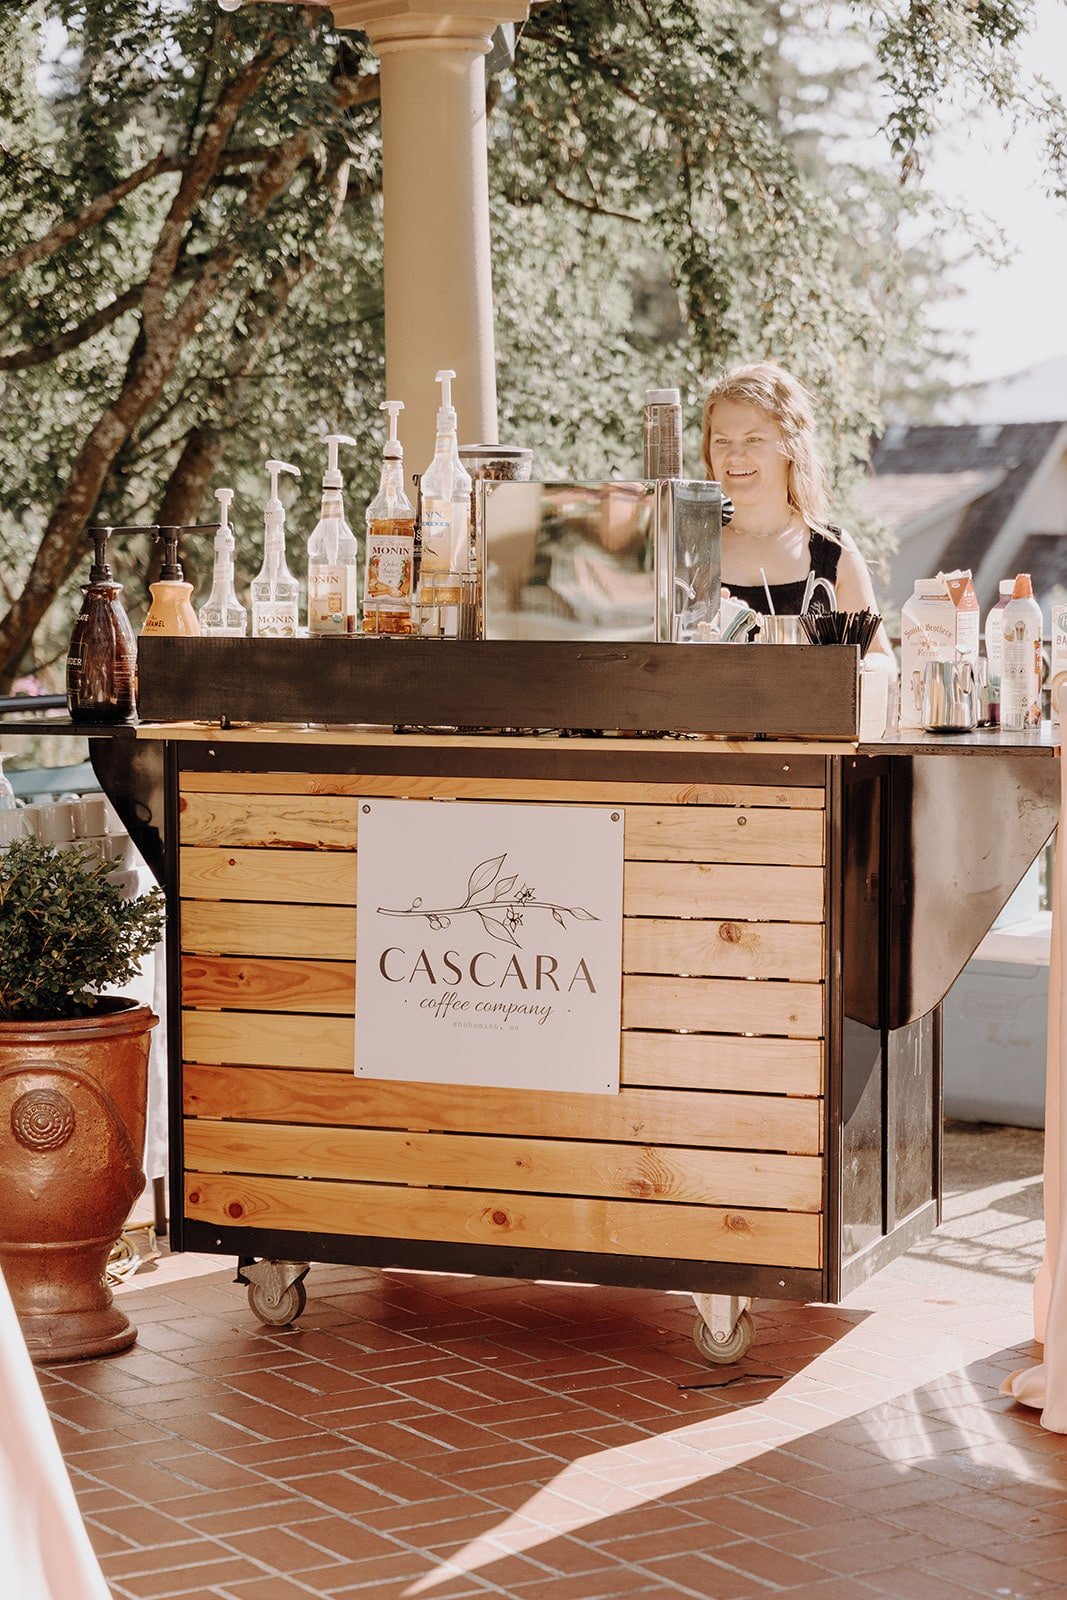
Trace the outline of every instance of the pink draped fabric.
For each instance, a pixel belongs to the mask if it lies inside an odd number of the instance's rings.
[[[4,1593],[19,1600],[110,1600],[109,1592],[92,1549],[2,1274],[0,1274],[0,1557]]]
[[[1067,1229],[1062,1225],[1063,1175],[1067,1170],[1067,1095],[1063,1094],[1067,1076],[1067,1039],[1063,1026],[1063,999],[1067,984],[1067,951],[1064,944],[1063,919],[1067,911],[1067,850],[1056,845],[1050,963],[1044,1157],[1045,1254],[1034,1287],[1035,1338],[1044,1345],[1042,1363],[1013,1373],[1003,1382],[1001,1392],[1042,1411],[1041,1424],[1049,1430],[1067,1434]],[[1060,751],[1061,797],[1061,836],[1067,813],[1067,746]]]

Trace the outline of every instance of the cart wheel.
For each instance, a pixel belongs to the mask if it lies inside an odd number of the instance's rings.
[[[743,1358],[750,1348],[754,1335],[754,1324],[748,1311],[742,1311],[731,1334],[724,1339],[715,1339],[702,1317],[698,1316],[695,1321],[693,1332],[694,1341],[699,1352],[712,1365],[724,1365],[731,1364]]]
[[[276,1297],[271,1295],[265,1286],[253,1283],[248,1285],[248,1298],[250,1307],[258,1319],[265,1324],[273,1326],[285,1326],[297,1320],[305,1308],[307,1296],[303,1281],[298,1281],[289,1285]]]

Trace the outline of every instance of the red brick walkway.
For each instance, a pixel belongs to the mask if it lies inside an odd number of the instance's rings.
[[[123,1357],[46,1369],[41,1379],[88,1524],[116,1600],[297,1600],[310,1596],[443,1600],[486,1594],[552,1600],[681,1595],[727,1600],[783,1593],[795,1600],[932,1600],[1067,1594],[1067,1442],[997,1395],[1003,1373],[1033,1357],[1025,1314],[935,1296],[887,1272],[841,1308],[758,1305],[756,1343],[741,1368],[708,1369],[691,1346],[692,1305],[681,1295],[313,1267],[306,1313],[296,1330],[268,1330],[256,1322],[230,1269],[187,1276],[193,1258],[165,1258],[120,1291],[141,1338]]]

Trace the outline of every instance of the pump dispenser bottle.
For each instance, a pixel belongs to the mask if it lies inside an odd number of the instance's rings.
[[[388,413],[388,437],[383,450],[383,463],[378,492],[367,507],[366,565],[363,606],[363,632],[370,634],[409,635],[412,629],[415,522],[415,511],[404,489],[403,450],[398,438],[398,415],[405,408],[402,401],[385,401],[379,408]]]
[[[355,445],[356,441],[348,435],[330,433],[326,438],[328,455],[319,520],[308,542],[308,633],[314,636],[354,634],[358,625],[358,549],[356,539],[345,517],[342,492],[342,477],[338,464],[339,444]]]
[[[82,591],[84,599],[72,632],[67,659],[66,692],[71,721],[86,724],[107,724],[125,722],[136,715],[136,640],[121,599],[122,587],[115,579],[107,559],[107,542],[115,528],[96,527],[89,530],[95,551],[88,584]]]
[[[285,545],[285,510],[278,493],[279,474],[283,472],[299,478],[299,470],[291,464],[272,459],[265,464],[270,480],[270,494],[265,510],[264,558],[260,572],[251,583],[252,615],[252,632],[254,637],[296,637],[299,627],[300,590],[298,581],[287,569]]]
[[[248,630],[248,618],[246,608],[239,603],[234,586],[234,555],[235,541],[229,519],[229,509],[235,492],[229,488],[221,488],[214,493],[220,507],[220,522],[214,545],[213,579],[211,593],[198,613],[201,634],[215,636],[245,636]]]
[[[159,579],[150,585],[151,605],[141,630],[142,635],[199,636],[200,626],[191,602],[192,584],[185,580],[178,554],[178,536],[183,531],[216,531],[218,524],[162,527],[155,528],[154,538],[163,543],[164,557]]]
[[[442,388],[441,404],[438,410],[434,459],[421,478],[421,561],[419,581],[419,600],[422,607],[458,606],[462,598],[462,577],[470,572],[470,518],[472,482],[459,457],[456,412],[451,403],[451,380],[456,376],[453,370],[441,370],[435,375]]]

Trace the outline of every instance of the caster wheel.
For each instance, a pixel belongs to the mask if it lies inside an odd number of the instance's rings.
[[[285,1326],[297,1320],[305,1308],[307,1296],[303,1281],[290,1284],[278,1297],[271,1296],[263,1285],[249,1284],[248,1297],[250,1308],[262,1323],[273,1326]]]
[[[712,1365],[727,1365],[739,1361],[749,1351],[754,1335],[754,1324],[748,1311],[743,1311],[730,1335],[724,1339],[715,1339],[701,1316],[696,1318],[693,1332],[694,1342],[701,1355]]]

